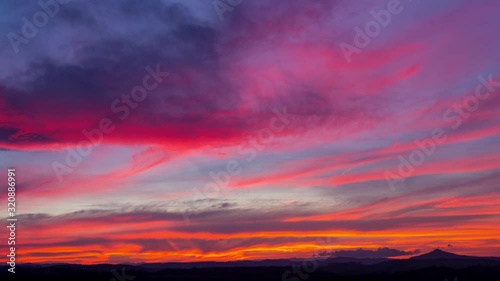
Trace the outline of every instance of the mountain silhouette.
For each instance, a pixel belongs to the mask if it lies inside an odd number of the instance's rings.
[[[441,250],[440,249],[436,249],[428,253],[417,256],[410,258],[411,259],[415,260],[436,259],[466,259],[477,258],[471,256],[459,255]]]

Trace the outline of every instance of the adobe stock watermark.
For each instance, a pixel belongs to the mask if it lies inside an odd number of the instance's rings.
[[[19,46],[22,44],[28,44],[30,39],[33,39],[38,33],[40,28],[42,28],[48,24],[49,20],[57,15],[60,11],[60,5],[64,5],[70,2],[72,0],[40,0],[36,3],[40,6],[41,10],[36,11],[31,17],[31,19],[25,16],[22,17],[22,21],[23,23],[20,30],[20,35],[14,32],[10,32],[6,35],[13,49],[14,53],[19,54]]]
[[[124,266],[123,268],[122,266],[121,273],[120,275],[114,268],[111,272],[113,274],[114,278],[111,278],[110,281],[127,281],[134,280],[135,278],[135,276],[129,275],[126,274],[126,270]]]
[[[402,155],[398,155],[399,163],[396,174],[385,170],[384,177],[391,190],[395,191],[396,185],[404,183],[407,178],[413,176],[417,167],[425,163],[428,157],[432,156],[435,152],[437,146],[446,142],[448,137],[444,129],[440,128],[436,128],[432,130],[430,137],[420,140],[413,141],[419,147],[413,150],[405,157]],[[486,78],[480,75],[477,78],[479,82],[475,89],[474,94],[466,96],[460,103],[453,104],[452,109],[448,109],[443,113],[442,118],[447,122],[452,122],[451,130],[456,130],[470,117],[473,112],[477,111],[481,103],[489,99],[494,92],[496,87],[500,87],[500,81],[494,81],[492,73]]]
[[[311,274],[316,271],[320,267],[318,262],[326,259],[330,256],[326,255],[322,255],[318,250],[315,250],[311,258],[304,259],[301,263],[297,265],[293,265],[291,269],[285,271],[282,275],[282,281],[293,281],[308,280]],[[332,245],[331,237],[327,237],[325,240],[317,238],[317,243],[323,247],[327,247],[328,245]]]
[[[274,116],[269,122],[268,126],[259,130],[259,132],[255,135],[247,137],[247,141],[240,144],[237,148],[238,155],[247,156],[244,160],[248,163],[252,162],[256,159],[258,151],[263,151],[266,145],[273,141],[276,133],[282,132],[291,122],[291,114],[288,113],[286,106],[281,109],[273,109]],[[200,197],[212,199],[218,197],[221,192],[221,190],[229,185],[231,181],[231,177],[239,175],[243,170],[241,163],[234,159],[226,161],[225,169],[215,172],[210,170],[209,175],[212,181],[204,185],[203,188],[194,188],[193,191],[194,195],[190,203],[190,207],[182,214],[186,223],[189,223],[189,217],[193,214],[196,209],[195,204],[196,199]]]
[[[82,163],[84,159],[90,155],[94,146],[100,145],[104,139],[104,135],[112,133],[116,128],[114,123],[123,121],[130,116],[131,111],[139,106],[147,97],[149,92],[155,90],[164,80],[171,73],[161,71],[158,64],[155,69],[148,65],[145,69],[147,73],[142,80],[142,85],[138,85],[131,89],[130,94],[123,94],[111,103],[110,110],[113,114],[114,119],[105,117],[99,121],[97,126],[89,130],[84,129],[80,132],[87,140],[80,141],[77,145],[76,149],[71,147],[66,149],[66,155],[64,164],[57,161],[52,162],[52,168],[58,179],[61,183],[63,180],[63,175],[71,173],[78,166]]]
[[[403,7],[400,0],[389,0],[387,3],[387,9],[383,9],[379,11],[371,10],[370,13],[373,19],[365,24],[364,29],[357,26],[354,27],[355,34],[353,40],[353,44],[343,42],[339,45],[346,60],[349,64],[352,61],[351,56],[354,54],[358,54],[371,43],[372,38],[376,37],[381,33],[382,29],[388,26],[391,22],[393,16],[399,14],[403,11]]]
[[[214,0],[212,3],[218,15],[221,22],[224,20],[224,13],[229,12],[234,12],[232,11],[244,1],[242,0]]]

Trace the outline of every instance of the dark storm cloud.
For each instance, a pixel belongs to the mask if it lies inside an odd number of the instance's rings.
[[[149,94],[147,98],[119,128],[105,139],[106,142],[131,143],[155,142],[161,144],[181,145],[189,147],[217,143],[239,143],[241,138],[268,125],[273,109],[287,107],[299,117],[302,125],[295,128],[304,132],[313,122],[319,125],[332,114],[336,114],[338,125],[348,120],[359,111],[340,105],[333,107],[324,89],[313,86],[307,77],[300,77],[301,81],[283,84],[279,90],[267,85],[254,89],[254,78],[264,82],[276,82],[261,73],[267,71],[265,66],[259,71],[239,76],[239,63],[244,62],[248,69],[248,57],[262,62],[269,59],[259,51],[237,47],[241,39],[251,40],[251,47],[261,35],[271,10],[256,11],[264,2],[254,3],[245,9],[246,16],[241,18],[236,14],[231,28],[200,17],[189,7],[180,3],[153,1],[146,2],[126,1],[112,1],[92,2],[74,1],[64,7],[39,34],[26,45],[21,66],[1,80],[0,107],[3,102],[16,118],[1,117],[0,125],[39,136],[31,140],[30,147],[36,147],[42,139],[64,144],[73,144],[83,140],[82,130],[95,127],[101,118],[114,116],[109,108],[114,100],[119,99],[142,81],[146,66],[158,66],[162,71],[171,73],[167,80]],[[283,19],[290,13],[294,13],[300,7],[296,1],[295,5],[282,4],[275,8]],[[312,12],[319,13],[323,7],[327,1],[311,6]],[[261,38],[267,45],[274,44],[271,36]],[[25,145],[13,139],[8,148]],[[285,75],[287,66],[277,65]],[[257,32],[251,28],[252,24],[260,27]],[[280,83],[297,78],[291,77]],[[260,95],[269,95],[263,100]],[[296,133],[291,128],[288,134]],[[263,22],[256,22],[262,16]]]
[[[410,255],[419,254],[420,250],[409,251],[405,251],[384,247],[386,248],[379,248],[376,250],[361,249],[353,250],[339,250],[328,253],[328,255],[336,257],[341,257],[364,258],[383,258],[403,256]]]

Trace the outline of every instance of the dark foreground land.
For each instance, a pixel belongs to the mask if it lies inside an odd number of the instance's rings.
[[[473,281],[488,280],[498,280],[500,273],[500,268],[477,267],[459,270],[441,267],[434,267],[404,272],[390,273],[331,273],[321,268],[303,277],[308,279],[302,279],[297,275],[291,275],[283,279],[282,274],[289,268],[275,267],[235,268],[213,268],[191,269],[171,269],[155,271],[148,271],[130,267],[126,267],[126,275],[122,275],[121,269],[117,271],[119,277],[114,276],[110,271],[102,271],[91,268],[72,269],[68,268],[55,267],[50,270],[29,270],[12,274],[1,273],[1,280],[22,280],[45,281],[69,280],[74,281],[124,281],[132,280],[136,281],[149,280],[224,280],[272,280],[276,281],[287,280],[293,281],[304,280],[337,280],[341,281],[360,280],[372,281],[381,280],[408,280],[429,281],[458,280],[462,281],[469,280]]]
[[[171,263],[128,265],[87,265],[56,264],[50,265],[31,264],[17,265],[15,274],[7,272],[8,267],[1,266],[0,280],[56,281],[60,280],[69,281],[106,281],[201,280],[216,280],[220,281],[231,280],[257,280],[261,281],[272,280],[276,281],[331,280],[347,281],[354,280],[375,281],[379,280],[390,281],[416,280],[421,281],[463,281],[500,280],[500,258],[480,258],[454,255],[437,250],[428,254],[405,260],[371,259],[336,258],[320,260],[285,260],[245,261],[221,263],[210,262],[192,263]]]

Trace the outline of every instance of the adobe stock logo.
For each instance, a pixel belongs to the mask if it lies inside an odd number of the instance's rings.
[[[197,212],[196,204],[199,199],[203,198],[213,199],[219,197],[222,192],[234,181],[234,177],[242,173],[244,166],[256,160],[259,152],[264,150],[266,145],[271,144],[277,134],[284,131],[291,123],[294,118],[293,114],[288,113],[286,105],[280,109],[276,108],[273,109],[273,116],[269,121],[266,126],[260,129],[257,134],[248,136],[237,148],[237,152],[239,156],[247,156],[242,159],[231,159],[226,162],[225,169],[214,171],[210,171],[209,175],[212,181],[207,183],[201,188],[193,188],[193,198],[188,202],[189,206],[187,210],[183,213],[184,220],[186,224],[190,223],[190,217]]]
[[[303,259],[302,263],[293,265],[290,270],[286,270],[282,275],[282,281],[297,281],[308,280],[312,273],[313,273],[319,268],[320,264],[319,262],[328,259],[329,255],[321,255],[320,250],[315,250],[311,258]],[[317,244],[324,248],[325,252],[331,246],[333,245],[333,241],[332,237],[328,237],[325,239],[317,238]]]
[[[397,15],[403,11],[403,7],[399,0],[390,0],[387,4],[387,9],[383,9],[379,11],[371,10],[370,13],[373,19],[365,24],[364,30],[357,26],[354,27],[355,34],[353,40],[354,45],[344,42],[340,43],[340,47],[345,58],[348,63],[352,62],[351,56],[354,54],[358,54],[371,43],[372,38],[377,37],[381,33],[382,29],[388,26],[391,22],[393,15]]]
[[[405,158],[402,154],[398,156],[399,163],[395,172],[385,171],[384,177],[390,189],[395,192],[396,186],[404,184],[406,179],[415,175],[417,167],[422,166],[436,151],[439,146],[447,142],[449,133],[460,128],[460,127],[473,113],[479,109],[480,105],[498,93],[496,88],[500,87],[500,81],[493,80],[493,74],[489,74],[489,76],[485,77],[481,75],[477,76],[478,83],[475,88],[474,93],[466,96],[460,101],[454,104],[443,113],[442,117],[445,124],[451,124],[449,128],[435,128],[430,132],[430,136],[421,140],[417,138],[414,142],[417,147],[409,152]]]
[[[60,5],[64,5],[70,2],[71,0],[41,0],[37,2],[42,10],[36,11],[32,16],[30,21],[26,16],[22,17],[21,35],[11,32],[7,33],[7,37],[15,53],[18,54],[19,52],[19,46],[22,44],[28,44],[30,39],[33,39],[38,33],[40,28],[45,27],[48,23],[50,18],[52,18],[58,14],[60,10]]]
[[[244,1],[242,0],[214,0],[213,3],[212,3],[218,15],[221,22],[224,20],[224,13],[229,12],[231,12]]]
[[[112,269],[111,273],[113,274],[115,278],[113,278],[109,281],[127,281],[134,280],[136,276],[128,275],[126,273],[126,268],[122,266],[121,273],[120,275],[116,269]]]
[[[105,136],[111,134],[116,128],[116,124],[125,121],[130,115],[132,110],[138,108],[142,102],[146,99],[151,92],[158,88],[160,84],[171,74],[167,72],[161,71],[159,63],[154,70],[149,64],[145,69],[147,74],[143,76],[142,82],[131,89],[129,93],[124,93],[111,102],[110,109],[111,114],[106,117],[101,118],[93,128],[88,128],[82,129],[81,133],[88,140],[82,140],[74,146],[70,146],[66,148],[66,152],[65,162],[53,161],[51,166],[59,181],[62,182],[64,174],[70,174],[92,153],[93,149],[103,143]]]

